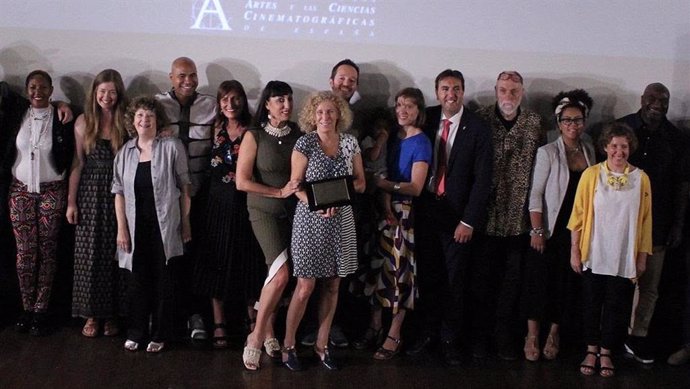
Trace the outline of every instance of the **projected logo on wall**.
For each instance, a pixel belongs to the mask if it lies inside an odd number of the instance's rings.
[[[287,36],[320,39],[325,37],[333,39],[356,40],[375,37],[376,17],[376,0],[346,0],[334,1],[314,0],[262,1],[194,0],[192,4],[190,29],[247,34],[279,38]]]

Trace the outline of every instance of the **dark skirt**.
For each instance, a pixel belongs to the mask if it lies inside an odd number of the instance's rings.
[[[196,248],[195,263],[193,277],[193,289],[196,294],[224,300],[242,300],[249,303],[258,299],[267,270],[264,264],[262,251],[252,231],[247,210],[246,193],[237,190],[233,183],[217,183],[211,185],[205,210],[204,224]]]

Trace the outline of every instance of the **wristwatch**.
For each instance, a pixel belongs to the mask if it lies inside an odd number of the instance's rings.
[[[400,187],[400,183],[395,183],[393,186],[393,191],[397,192],[399,191],[401,186]]]

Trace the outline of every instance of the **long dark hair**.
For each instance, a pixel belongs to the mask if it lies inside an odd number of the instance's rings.
[[[285,82],[273,80],[268,82],[263,91],[258,102],[256,114],[254,118],[254,123],[256,127],[262,127],[268,120],[268,110],[266,107],[266,103],[271,97],[287,95],[292,95],[293,91],[289,84]]]

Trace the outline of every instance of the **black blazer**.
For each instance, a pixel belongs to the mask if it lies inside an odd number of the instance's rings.
[[[483,229],[486,222],[488,201],[491,190],[493,163],[493,148],[490,128],[480,117],[465,107],[452,148],[450,152],[446,177],[446,199],[452,211],[448,213],[449,217],[456,218],[452,221],[456,226],[461,220],[475,229]],[[441,105],[426,108],[426,123],[424,130],[434,146],[442,115]],[[425,185],[426,197],[436,195],[427,191]]]

